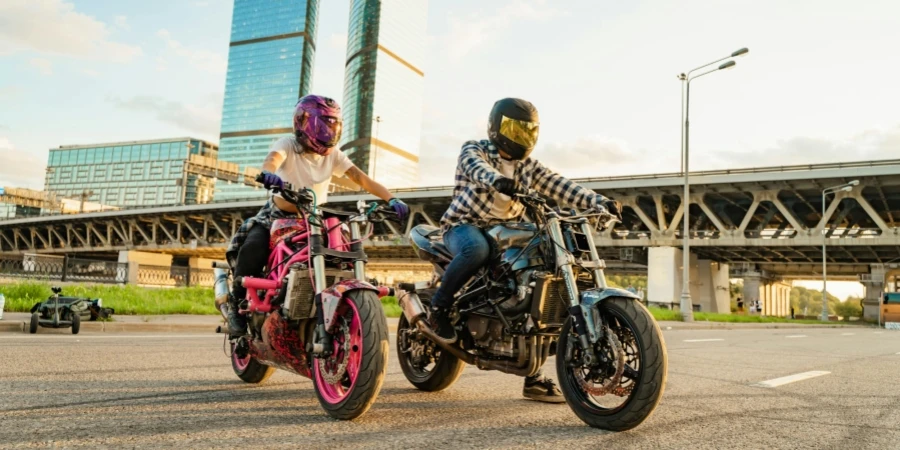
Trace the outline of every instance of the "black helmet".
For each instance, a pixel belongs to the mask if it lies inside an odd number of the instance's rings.
[[[511,98],[498,100],[494,105],[489,116],[488,133],[490,141],[499,149],[513,160],[523,160],[527,158],[537,143],[539,127],[539,119],[537,109],[529,102],[521,99]]]

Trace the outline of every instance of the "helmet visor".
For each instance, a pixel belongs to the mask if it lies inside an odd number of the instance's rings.
[[[309,137],[316,140],[319,144],[328,147],[332,147],[338,144],[341,137],[342,129],[342,119],[330,116],[309,115],[306,129]]]
[[[499,129],[499,133],[514,142],[528,149],[533,149],[537,142],[539,131],[539,123],[512,119],[503,115]]]

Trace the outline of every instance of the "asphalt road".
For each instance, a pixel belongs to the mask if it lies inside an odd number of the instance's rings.
[[[356,422],[336,422],[321,411],[309,380],[280,371],[262,386],[245,385],[234,376],[222,349],[222,338],[211,335],[40,334],[36,335],[0,334],[0,448],[392,448],[855,448],[900,449],[900,332],[852,329],[665,331],[669,354],[669,377],[664,398],[655,414],[640,427],[625,433],[610,433],[585,427],[566,406],[536,403],[521,398],[521,378],[469,368],[457,384],[442,393],[419,393],[407,383],[393,355],[384,387],[375,406]],[[760,387],[753,384],[810,371],[829,373],[775,387]]]

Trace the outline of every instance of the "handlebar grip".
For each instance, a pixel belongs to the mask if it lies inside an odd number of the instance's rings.
[[[391,296],[395,296],[395,291],[393,288],[386,286],[378,286],[377,288],[379,299],[380,297]]]
[[[217,269],[223,269],[227,270],[231,268],[230,267],[227,262],[221,261],[213,261],[212,264],[212,268]]]

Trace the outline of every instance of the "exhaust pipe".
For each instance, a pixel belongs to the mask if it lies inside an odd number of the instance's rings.
[[[228,311],[227,309],[228,305],[228,297],[229,291],[227,279],[228,279],[228,273],[225,269],[219,268],[214,268],[214,285],[215,305],[217,310],[219,310],[222,317],[227,319]]]
[[[427,316],[425,309],[417,293],[401,290],[398,301],[405,317],[409,323],[411,327],[416,325],[421,320]]]

